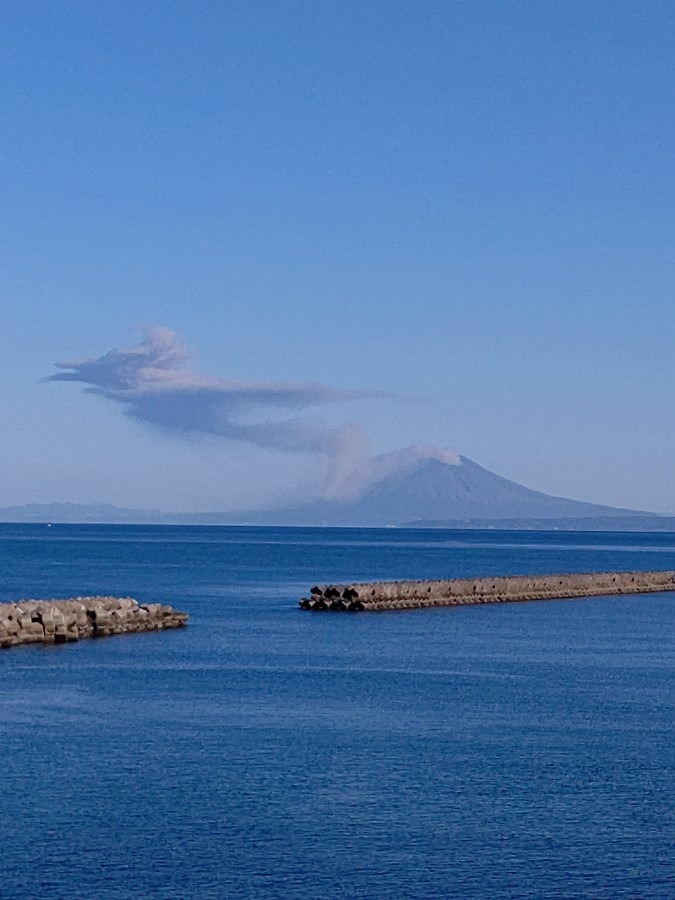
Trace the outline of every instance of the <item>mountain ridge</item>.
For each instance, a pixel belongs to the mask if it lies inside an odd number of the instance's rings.
[[[629,530],[636,525],[635,530],[675,530],[675,517],[638,510],[613,507],[546,494],[497,475],[466,457],[434,452],[385,473],[351,497],[319,500],[285,508],[236,512],[172,513],[154,509],[132,509],[106,504],[82,504],[65,503],[37,504],[0,508],[0,521],[77,524],[198,524],[347,527],[407,527],[514,528],[542,527],[545,522],[552,528],[581,529],[586,522],[593,531],[609,525],[614,531],[621,522]]]

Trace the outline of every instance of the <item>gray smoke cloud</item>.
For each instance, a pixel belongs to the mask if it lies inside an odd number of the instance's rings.
[[[346,499],[352,499],[360,495],[371,485],[389,476],[403,473],[412,469],[421,462],[431,459],[449,465],[458,466],[462,464],[461,457],[450,447],[442,448],[432,444],[417,443],[392,451],[362,459],[359,464],[346,471],[338,486],[336,496]]]
[[[297,417],[278,419],[268,417],[278,410],[295,411],[331,404],[362,399],[390,399],[392,395],[368,390],[344,390],[316,383],[285,383],[241,381],[203,375],[190,369],[188,356],[177,334],[169,328],[156,327],[142,330],[143,340],[136,346],[128,349],[114,348],[101,356],[55,363],[60,371],[45,379],[51,382],[76,382],[86,385],[86,391],[119,403],[127,415],[173,434],[205,434],[248,443],[277,451],[310,453],[321,457],[327,462],[327,492],[339,491],[339,484],[368,459],[368,437],[360,426],[329,427]]]

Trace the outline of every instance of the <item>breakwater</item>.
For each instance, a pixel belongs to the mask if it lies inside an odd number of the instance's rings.
[[[410,581],[317,585],[311,589],[310,596],[299,601],[302,609],[318,611],[376,611],[554,599],[675,591],[675,571],[654,572],[621,572],[524,576],[485,577],[426,581]]]
[[[188,617],[186,613],[175,611],[171,606],[160,604],[141,605],[133,598],[97,597],[79,597],[61,600],[27,600],[14,603],[0,603],[0,648],[36,643],[63,643],[118,634],[125,634],[181,627],[186,624]]]

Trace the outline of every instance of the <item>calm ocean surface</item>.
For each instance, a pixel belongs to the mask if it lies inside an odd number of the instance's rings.
[[[573,534],[425,531],[0,525],[0,600],[105,592],[170,603],[192,615],[188,629],[60,646],[18,648],[0,653],[1,898],[190,898],[675,897],[675,595],[668,594],[354,615],[308,614],[297,609],[297,600],[317,581],[675,568],[675,535]]]

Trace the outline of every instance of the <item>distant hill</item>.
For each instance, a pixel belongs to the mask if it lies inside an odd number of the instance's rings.
[[[67,504],[33,504],[0,509],[0,521],[66,523],[209,524],[388,527],[405,525],[415,527],[543,529],[580,530],[620,530],[675,531],[675,518],[641,511],[616,508],[553,496],[531,489],[493,473],[467,458],[444,451],[435,451],[425,455],[411,453],[400,455],[401,464],[380,466],[387,473],[375,478],[347,499],[339,498],[312,502],[289,508],[242,512],[182,513],[127,509],[104,504],[89,505]]]
[[[83,504],[54,502],[46,504],[35,503],[17,506],[12,506],[0,508],[0,522],[28,523],[32,522],[39,523],[82,524],[90,523],[113,524],[157,524],[166,521],[175,521],[175,517],[157,510],[150,510],[123,508],[108,504]]]
[[[471,519],[421,520],[404,523],[402,527],[423,529],[428,528],[455,530],[499,530],[538,531],[558,531],[649,532],[675,532],[675,516],[659,515],[654,514],[625,516],[620,515],[571,518]]]

